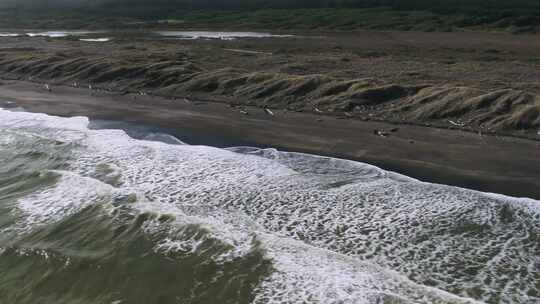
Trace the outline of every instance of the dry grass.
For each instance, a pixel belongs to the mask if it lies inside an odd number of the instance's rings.
[[[351,40],[350,36],[332,38],[326,46],[311,38],[288,40],[250,41],[249,45],[241,41],[185,41],[180,46],[177,42],[125,40],[97,47],[72,41],[56,40],[45,41],[22,39],[10,44],[0,53],[0,70],[5,77],[62,84],[78,84],[126,93],[142,91],[164,96],[201,98],[225,102],[235,105],[250,105],[295,111],[315,111],[330,115],[345,115],[362,119],[379,120],[436,125],[497,132],[513,132],[522,130],[537,133],[540,128],[539,73],[535,62],[529,62],[529,52],[540,48],[540,42],[529,43],[530,48],[513,52],[505,49],[520,45],[520,41],[508,42],[501,36],[501,42],[484,51],[455,46],[470,42],[452,40],[438,47],[430,34],[420,34],[420,40],[416,40],[416,49],[400,42],[415,36],[407,33],[402,37],[395,33],[365,33],[368,39]],[[379,47],[381,56],[366,56],[364,51],[358,50],[362,55],[355,55],[353,49],[369,42],[369,47]],[[503,60],[496,63],[480,61],[477,56],[486,52],[495,54]],[[223,50],[231,47],[263,51],[249,56]],[[423,45],[434,45],[426,51]],[[336,49],[336,43],[344,46]],[[401,37],[391,39],[385,36]]]

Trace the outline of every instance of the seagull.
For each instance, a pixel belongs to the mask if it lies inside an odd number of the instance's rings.
[[[45,84],[45,89],[50,92],[52,91],[52,90],[49,85],[50,84]]]

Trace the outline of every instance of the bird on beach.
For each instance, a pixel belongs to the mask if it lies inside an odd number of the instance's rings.
[[[45,84],[45,88],[48,92],[52,92],[52,90],[50,86],[48,85],[50,84]]]

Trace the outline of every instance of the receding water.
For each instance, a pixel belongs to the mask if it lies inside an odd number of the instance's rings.
[[[83,36],[91,34],[99,33],[100,32],[90,31],[67,31],[61,30],[63,31],[54,31],[32,32],[27,32],[24,34],[30,37],[42,37],[59,38],[73,36]]]
[[[270,33],[262,32],[236,32],[214,31],[158,31],[157,34],[162,36],[169,37],[173,37],[183,39],[211,39],[232,40],[242,38],[279,38],[294,37],[290,35],[275,35]]]
[[[99,31],[95,31],[73,30],[66,30],[44,31],[37,30],[35,31],[26,31],[4,32],[0,32],[0,37],[20,37],[24,36],[31,37],[42,37],[57,38],[61,38],[73,36],[84,36],[101,33],[103,32]],[[103,37],[99,39],[104,39]]]
[[[33,30],[31,31],[10,31],[0,32],[0,37],[10,38],[23,37],[45,37],[52,38],[83,37],[78,40],[85,42],[107,42],[113,39],[112,37],[123,39],[127,35],[131,37],[138,37],[154,39],[163,39],[170,38],[191,40],[192,39],[210,39],[231,40],[247,38],[284,38],[295,37],[292,35],[280,35],[263,32],[237,32],[215,31],[158,31],[154,32],[150,31],[125,31],[111,30],[97,31],[75,30],[56,30],[52,31],[40,30]]]
[[[81,40],[79,41],[88,42],[107,42],[111,41],[111,38],[82,38],[78,40]]]
[[[0,37],[19,37],[23,35],[18,33],[13,33],[1,32],[0,35]]]
[[[147,134],[146,140],[131,138],[122,130],[90,129],[86,117],[62,118],[38,114],[0,110],[0,285],[0,303],[382,303],[540,303],[540,217],[539,202],[425,183],[362,163],[310,155],[244,147],[224,149],[189,145],[160,134]]]

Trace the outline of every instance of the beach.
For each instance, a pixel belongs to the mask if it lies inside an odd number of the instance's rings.
[[[149,125],[166,129],[189,130],[193,138],[224,138],[220,146],[250,145],[345,158],[369,163],[425,181],[452,185],[484,191],[523,197],[538,198],[540,194],[540,164],[535,152],[540,146],[539,141],[438,128],[364,121],[324,116],[315,114],[284,111],[274,111],[274,117],[257,107],[247,108],[248,116],[224,103],[187,101],[152,96],[124,95],[107,92],[92,92],[85,88],[75,88],[64,86],[53,87],[53,92],[47,92],[41,84],[13,81],[0,85],[0,108],[19,106],[28,111],[68,117],[75,116],[86,116],[92,119],[112,120]],[[386,130],[388,137],[375,134],[377,130]],[[207,143],[199,141],[198,144],[211,144],[216,139],[209,139]]]

